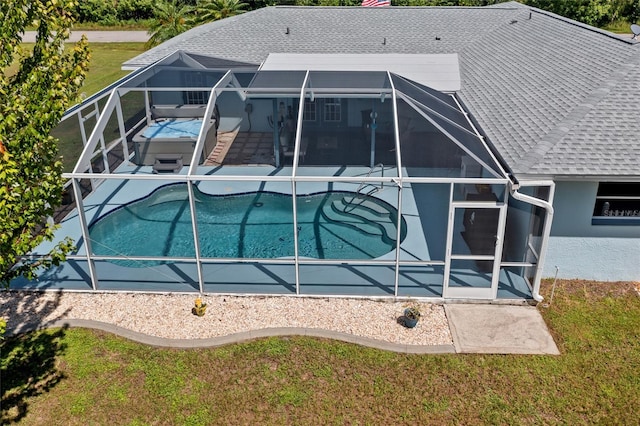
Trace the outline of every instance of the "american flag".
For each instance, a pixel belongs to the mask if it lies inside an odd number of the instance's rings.
[[[369,7],[390,6],[390,0],[363,0],[360,6]]]

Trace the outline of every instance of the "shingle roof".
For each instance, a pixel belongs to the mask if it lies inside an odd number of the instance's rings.
[[[463,88],[458,95],[515,175],[596,175],[639,176],[640,150],[640,44],[542,11],[512,2],[484,8],[392,7],[388,8],[288,7],[269,7],[197,27],[127,62],[125,66],[145,66],[179,49],[234,61],[261,63],[271,53],[459,53]]]
[[[271,53],[456,53],[471,40],[509,21],[514,13],[514,9],[460,8],[425,8],[395,7],[385,8],[311,7],[288,7],[280,6],[259,9],[240,15],[200,26],[182,34],[126,62],[126,66],[147,65],[177,50],[190,51],[239,61],[261,63]]]
[[[592,92],[593,104],[582,107],[587,110],[560,139],[545,154],[543,159],[530,167],[532,173],[550,173],[561,163],[569,174],[589,174],[591,170],[601,170],[603,174],[615,176],[640,175],[640,54],[636,54],[634,60],[625,65],[619,72],[615,73],[604,83],[602,88]]]

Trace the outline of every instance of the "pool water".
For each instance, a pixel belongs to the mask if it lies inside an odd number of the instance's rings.
[[[294,256],[292,197],[284,194],[261,192],[235,195],[215,196],[204,194],[196,189],[196,214],[202,258],[277,258]],[[195,257],[191,219],[186,184],[172,184],[160,188],[148,196],[109,213],[97,220],[90,228],[93,252],[97,255],[120,256],[146,256]],[[376,211],[383,209],[390,213],[374,220],[383,223],[388,232],[373,232],[381,226],[349,216],[342,222],[336,220],[335,212],[330,215],[332,203],[355,194],[346,192],[327,192],[297,197],[298,213],[299,255],[303,257],[322,259],[369,259],[381,256],[395,249],[396,209],[383,201],[370,197],[377,205]],[[149,262],[124,261],[129,266],[148,266]]]

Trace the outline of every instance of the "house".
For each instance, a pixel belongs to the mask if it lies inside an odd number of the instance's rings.
[[[541,277],[617,280],[640,280],[640,42],[628,36],[619,36],[546,12],[513,2],[488,7],[398,8],[269,7],[197,27],[124,63],[134,73],[66,114],[96,124],[92,131],[83,127],[85,149],[71,177],[77,208],[61,229],[79,236],[83,246],[72,260],[78,285],[106,289],[168,290],[166,276],[193,290],[216,292],[423,297],[472,300],[537,299]],[[136,229],[124,227],[152,207],[178,201],[187,214],[173,217],[164,233],[146,229],[145,245],[163,247],[161,253],[125,253],[116,239],[127,240]],[[219,225],[225,216],[200,217],[198,212],[214,198],[226,197],[224,205],[242,202],[230,196],[249,195],[239,235],[233,234],[233,253],[218,252],[228,232],[220,229],[203,232],[205,221]],[[292,219],[281,220],[291,233],[248,236],[253,218],[275,231],[280,219],[255,216],[276,194],[286,194]],[[152,142],[148,135],[170,122],[199,117],[192,139],[180,149],[170,136]],[[182,220],[188,222],[189,255],[175,255],[165,238],[155,241],[156,234],[172,234]],[[318,205],[315,215],[340,224],[339,231],[304,217],[303,205]],[[372,240],[342,253],[360,234],[374,234],[389,245],[378,250]],[[272,240],[286,250],[276,255],[250,251]],[[83,185],[109,192],[93,204],[82,192]],[[115,267],[128,268],[127,279],[108,275]],[[162,209],[146,223],[162,219]],[[46,275],[39,284],[56,282]],[[127,229],[115,236],[113,228]]]

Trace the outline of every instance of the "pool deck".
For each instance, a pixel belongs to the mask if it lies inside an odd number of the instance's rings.
[[[266,262],[205,259],[203,264],[204,292],[223,294],[296,294],[296,272],[292,259],[270,259]],[[334,295],[376,297],[388,297],[395,295],[395,273],[393,265],[349,264],[337,260],[332,264],[315,264],[301,259],[299,274],[301,295]],[[181,262],[142,268],[125,267],[106,261],[95,261],[101,291],[130,290],[156,292],[199,292],[195,259],[186,259]],[[256,176],[256,181],[201,181],[197,184],[200,191],[213,195],[223,195],[264,191],[291,194],[293,184],[289,181],[262,181],[263,176],[291,176],[291,167],[257,166],[199,167],[199,172],[243,176]],[[157,188],[174,183],[169,174],[166,180],[125,180],[107,179],[84,200],[86,219],[90,224],[111,211],[131,202],[146,197]],[[402,212],[407,225],[407,235],[401,245],[400,261],[432,261],[425,233],[442,233],[447,226],[442,217],[427,221],[422,220],[413,192],[406,183],[402,198]],[[91,290],[87,261],[76,257],[46,272],[35,283],[17,279],[12,288]],[[444,265],[413,264],[400,266],[398,294],[407,297],[426,297],[441,298]],[[59,241],[68,236],[76,242],[78,256],[84,255],[85,251],[78,214],[75,210],[61,221],[56,240],[41,245],[34,254],[45,254]],[[531,299],[531,292],[522,278],[505,270],[501,270],[498,299]],[[296,182],[298,196],[329,191],[357,191],[359,183],[335,182]],[[366,176],[370,168],[309,167],[304,169],[305,175],[331,176]],[[393,206],[397,206],[398,198],[397,186],[389,183],[373,195]],[[119,173],[153,174],[151,167],[122,166],[118,169]],[[394,250],[376,260],[395,261],[396,254]],[[385,176],[397,175],[397,169],[386,167]]]

